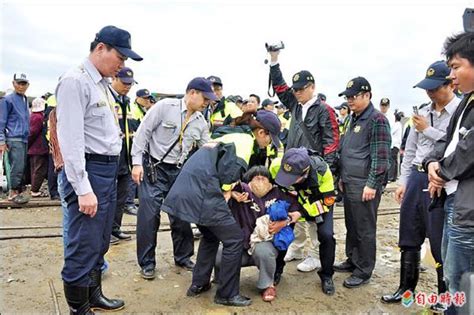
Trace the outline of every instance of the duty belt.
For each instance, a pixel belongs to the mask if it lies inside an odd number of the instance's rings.
[[[96,154],[92,154],[86,153],[85,156],[86,161],[92,161],[108,163],[112,162],[116,162],[119,160],[119,156],[113,156]]]

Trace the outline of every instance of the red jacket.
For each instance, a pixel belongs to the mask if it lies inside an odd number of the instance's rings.
[[[50,152],[45,138],[44,121],[44,112],[35,112],[31,113],[30,120],[30,131],[28,139],[28,155],[46,155]]]

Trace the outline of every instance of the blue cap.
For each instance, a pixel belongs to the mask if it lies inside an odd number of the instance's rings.
[[[136,94],[137,97],[147,98],[151,95],[149,90],[147,89],[141,89],[137,91]]]
[[[278,101],[274,101],[270,99],[266,98],[268,99],[263,100],[262,104],[261,105],[263,108],[269,105],[274,105],[278,103]]]
[[[302,148],[292,148],[287,151],[284,155],[281,162],[281,166],[274,181],[279,185],[285,187],[289,187],[295,184],[298,178],[302,176],[310,167],[310,158],[308,152],[306,148],[300,147]]]
[[[450,73],[450,69],[445,61],[437,61],[429,66],[428,70],[427,68],[425,79],[424,79],[414,86],[414,88],[417,87],[427,90],[433,90],[450,81],[447,77],[449,77]]]
[[[338,106],[335,107],[336,110],[340,110],[344,108],[347,110],[349,109],[348,103],[346,102],[344,102]]]
[[[105,26],[96,34],[95,41],[104,43],[110,45],[118,51],[123,55],[132,59],[136,61],[140,61],[144,59],[136,53],[131,49],[131,36],[129,32],[125,30],[118,28],[114,26]]]
[[[212,84],[216,84],[222,86],[223,86],[222,80],[219,77],[215,76],[211,75],[213,76],[209,76],[207,79],[211,81]]]
[[[281,123],[277,115],[274,113],[270,111],[264,110],[259,110],[256,114],[256,119],[270,134],[273,143],[278,149],[280,146],[280,141],[279,136],[281,128]]]
[[[218,99],[213,90],[211,81],[203,77],[197,77],[193,79],[188,83],[186,90],[187,91],[193,89],[202,92],[205,98],[210,99],[208,100],[214,101]]]
[[[130,84],[137,83],[134,79],[133,74],[134,76],[133,70],[128,67],[124,67],[118,72],[117,76],[120,80],[121,81],[126,84]]]

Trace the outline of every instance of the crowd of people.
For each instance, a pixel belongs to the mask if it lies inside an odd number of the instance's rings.
[[[445,61],[431,62],[423,79],[415,87],[426,91],[430,102],[415,107],[410,119],[400,111],[390,112],[390,99],[381,98],[378,110],[372,101],[372,86],[366,78],[359,76],[349,80],[339,95],[345,101],[334,108],[327,104],[325,94],[317,93],[315,77],[307,69],[294,73],[289,85],[284,80],[279,60],[280,51],[270,51],[270,80],[278,101],[250,94],[246,100],[239,95],[224,97],[222,79],[214,75],[194,78],[187,83],[182,97],[156,99],[147,88],[138,90],[133,104],[128,94],[136,82],[134,71],[124,65],[128,58],[138,61],[144,59],[131,48],[129,31],[107,25],[97,33],[90,46],[89,56],[61,76],[54,95],[49,93],[34,99],[30,105],[26,96],[29,80],[25,73],[16,73],[13,77],[14,92],[3,97],[0,104],[0,150],[8,179],[10,201],[21,204],[32,198],[46,196],[40,187],[47,178],[50,199],[60,199],[63,209],[64,266],[62,272],[65,295],[71,314],[89,314],[96,310],[119,310],[125,306],[124,300],[107,298],[102,291],[102,273],[109,267],[104,257],[110,245],[132,239],[120,229],[124,212],[137,216],[137,258],[141,276],[147,280],[155,279],[157,236],[163,210],[169,217],[175,265],[194,273],[186,296],[195,297],[217,285],[214,303],[231,306],[249,306],[253,300],[240,293],[240,270],[246,266],[256,266],[259,271],[256,285],[264,301],[273,302],[287,261],[302,260],[297,267],[302,272],[317,270],[322,292],[329,297],[335,293],[334,272],[349,272],[342,285],[352,290],[371,281],[376,261],[377,212],[382,194],[388,182],[398,182],[395,198],[400,204],[400,284],[394,293],[381,296],[382,303],[399,303],[407,290],[414,292],[418,281],[421,244],[429,238],[436,267],[439,295],[460,293],[462,275],[473,271],[474,236],[473,163],[472,153],[474,117],[471,112],[474,102],[474,33],[464,33],[448,38],[444,46]],[[336,244],[334,233],[333,210],[336,202],[343,204],[346,232],[344,261],[335,262]],[[432,309],[454,313],[457,309],[441,299]],[[200,241],[196,254],[191,223],[199,229]],[[24,194],[25,184],[31,184],[31,195]],[[133,202],[137,195],[139,200],[138,210]]]

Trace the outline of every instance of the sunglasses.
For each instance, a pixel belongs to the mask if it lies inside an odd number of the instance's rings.
[[[347,100],[345,101],[354,100],[360,96],[366,93],[364,92],[360,92],[352,96],[344,96],[344,99]]]
[[[297,93],[302,91],[308,88],[311,84],[312,83],[309,83],[304,86],[300,88],[293,88],[291,89],[293,93]]]

